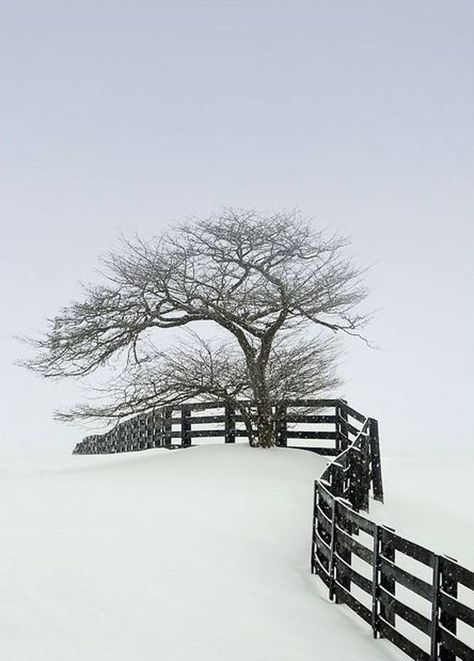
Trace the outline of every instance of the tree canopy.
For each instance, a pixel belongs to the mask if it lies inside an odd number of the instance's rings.
[[[253,442],[266,447],[274,443],[272,401],[294,396],[314,395],[337,384],[333,367],[337,357],[331,337],[340,332],[358,336],[367,318],[358,308],[367,295],[361,272],[347,255],[348,239],[327,231],[316,231],[300,214],[283,212],[265,216],[256,212],[228,209],[210,218],[192,220],[153,240],[136,239],[123,241],[122,248],[103,259],[103,283],[85,288],[83,298],[61,310],[41,337],[32,341],[37,355],[25,365],[48,378],[83,377],[108,364],[115,355],[126,352],[127,368],[109,384],[109,404],[79,406],[61,416],[63,420],[78,417],[116,418],[148,408],[206,395],[242,406],[243,399],[252,399],[255,415],[246,409]],[[184,342],[167,350],[157,347],[150,332],[155,329],[177,329],[181,327],[193,328]],[[227,340],[209,341],[197,335],[200,322],[213,322],[226,331]]]

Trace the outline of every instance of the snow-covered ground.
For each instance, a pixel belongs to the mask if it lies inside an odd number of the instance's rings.
[[[0,656],[3,661],[238,661],[374,660],[407,658],[384,641],[373,641],[369,628],[346,609],[328,603],[325,591],[308,571],[313,481],[320,474],[327,461],[308,452],[282,449],[254,450],[244,445],[220,445],[171,452],[152,450],[135,454],[108,456],[73,456],[37,467],[5,465],[0,475]],[[413,517],[405,532],[416,541],[424,520],[425,543],[431,543],[432,526],[441,516],[425,521],[424,511],[431,512],[429,501],[421,499],[422,487],[407,484],[410,471],[400,462],[385,462],[388,510],[382,515],[402,534],[407,510]],[[473,520],[468,506],[461,497],[450,513]],[[454,544],[443,551],[455,556],[459,547]],[[397,484],[397,472],[407,478],[403,486]]]
[[[374,503],[371,507],[371,516],[396,529],[397,533],[427,547],[435,552],[453,557],[466,567],[474,570],[474,457],[465,457],[391,458],[383,462],[383,470],[385,494],[385,505]]]

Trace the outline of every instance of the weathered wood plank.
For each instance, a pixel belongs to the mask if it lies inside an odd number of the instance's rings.
[[[345,575],[350,578],[351,583],[352,582],[368,594],[371,595],[372,593],[372,582],[364,576],[354,570],[351,566],[346,563],[336,554],[335,559],[335,564],[336,568],[340,574]]]
[[[444,556],[440,558],[440,560],[442,567],[443,574],[448,575],[457,582],[462,584],[472,590],[474,590],[474,572],[460,565],[454,560]]]
[[[409,589],[428,600],[431,601],[433,596],[433,586],[425,581],[411,574],[407,571],[397,566],[381,555],[380,563],[382,574],[393,579],[398,583]]]
[[[379,596],[380,603],[384,605],[385,609],[390,613],[401,617],[427,635],[429,635],[431,623],[429,619],[405,604],[401,602],[383,588],[381,586]]]
[[[430,661],[430,655],[414,643],[399,632],[385,620],[381,617],[379,623],[380,635],[388,640],[410,657],[416,661]]]
[[[358,422],[363,423],[367,420],[366,416],[365,416],[357,411],[351,407],[346,403],[342,403],[342,407],[347,413],[349,415],[358,421]]]
[[[335,424],[338,418],[334,415],[318,415],[302,414],[288,413],[286,418],[289,423],[295,423],[318,424]]]
[[[371,611],[364,605],[360,602],[338,582],[336,582],[335,587],[335,593],[338,603],[343,603],[346,605],[369,624],[371,624]]]
[[[305,431],[287,430],[287,439],[293,438],[306,439],[310,440],[313,439],[336,440],[337,435],[335,431]]]
[[[374,536],[377,526],[373,521],[364,517],[358,513],[348,507],[347,506],[344,510],[342,515],[350,521],[356,524],[358,528],[359,528],[368,534]]]
[[[442,610],[449,614],[454,616],[470,626],[474,628],[474,610],[455,598],[441,590],[440,589],[439,602]]]
[[[442,626],[440,626],[440,643],[457,657],[463,661],[474,661],[474,650],[457,638],[457,637]]]
[[[432,568],[434,564],[435,553],[432,551],[400,536],[393,531],[393,532],[387,529],[384,533],[386,539],[391,539],[394,549]]]
[[[337,535],[338,543],[346,548],[363,560],[372,566],[373,558],[373,550],[363,545],[352,537],[350,534],[345,531],[338,525],[337,528]]]

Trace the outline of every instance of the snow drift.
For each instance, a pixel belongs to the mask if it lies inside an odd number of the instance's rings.
[[[288,449],[254,450],[241,444],[199,447],[173,452],[158,450],[108,456],[76,456],[30,468],[5,466],[0,475],[1,528],[0,587],[0,654],[3,661],[157,661],[282,661],[406,659],[385,641],[372,641],[370,629],[344,608],[328,603],[325,589],[309,571],[313,482],[324,468],[328,460],[308,452]],[[460,519],[464,530],[474,531],[471,511],[462,489],[452,507],[440,511],[434,488],[439,482],[440,463],[430,462],[415,474],[411,461],[385,462],[387,507],[373,508],[373,514],[421,543],[434,543],[445,552],[457,555],[471,567],[473,536],[455,537]],[[453,485],[465,484],[473,463],[453,464],[442,475]],[[447,541],[452,530],[453,548]]]
[[[4,470],[1,478],[2,532],[0,571],[1,611],[0,653],[3,661],[116,661],[168,659],[174,661],[304,661],[318,657],[327,660],[401,658],[383,642],[373,643],[370,632],[344,609],[331,606],[309,570],[309,548],[313,481],[327,464],[325,459],[307,452],[287,449],[255,450],[239,445],[202,447],[173,452],[153,450],[131,455],[70,457],[61,464],[28,470]]]

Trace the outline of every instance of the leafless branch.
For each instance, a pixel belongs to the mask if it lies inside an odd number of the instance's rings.
[[[359,309],[367,294],[362,273],[346,255],[348,239],[325,231],[317,232],[296,212],[260,216],[256,211],[225,209],[219,214],[204,220],[195,219],[152,241],[136,237],[132,240],[123,239],[121,248],[102,261],[104,283],[85,288],[83,298],[63,309],[49,323],[45,334],[29,341],[37,351],[35,357],[23,364],[48,378],[87,375],[108,364],[115,355],[125,354],[128,369],[126,390],[112,410],[117,417],[137,411],[149,401],[176,401],[223,391],[234,397],[251,393],[259,407],[261,422],[259,434],[267,434],[264,444],[271,444],[264,422],[268,417],[270,392],[276,392],[276,381],[292,392],[303,391],[310,375],[304,377],[306,362],[321,357],[327,348],[323,340],[318,346],[291,342],[292,333],[312,327],[360,337],[368,317]],[[196,354],[186,349],[185,354],[151,352],[141,347],[154,329],[193,327],[200,321],[213,322],[228,332],[234,343],[217,348],[196,342]],[[329,367],[325,370],[319,365],[320,375],[312,386],[317,389],[324,382],[332,384]],[[286,359],[285,374],[277,376],[283,355]],[[76,415],[89,414],[82,407]],[[179,362],[186,361],[185,373]]]

